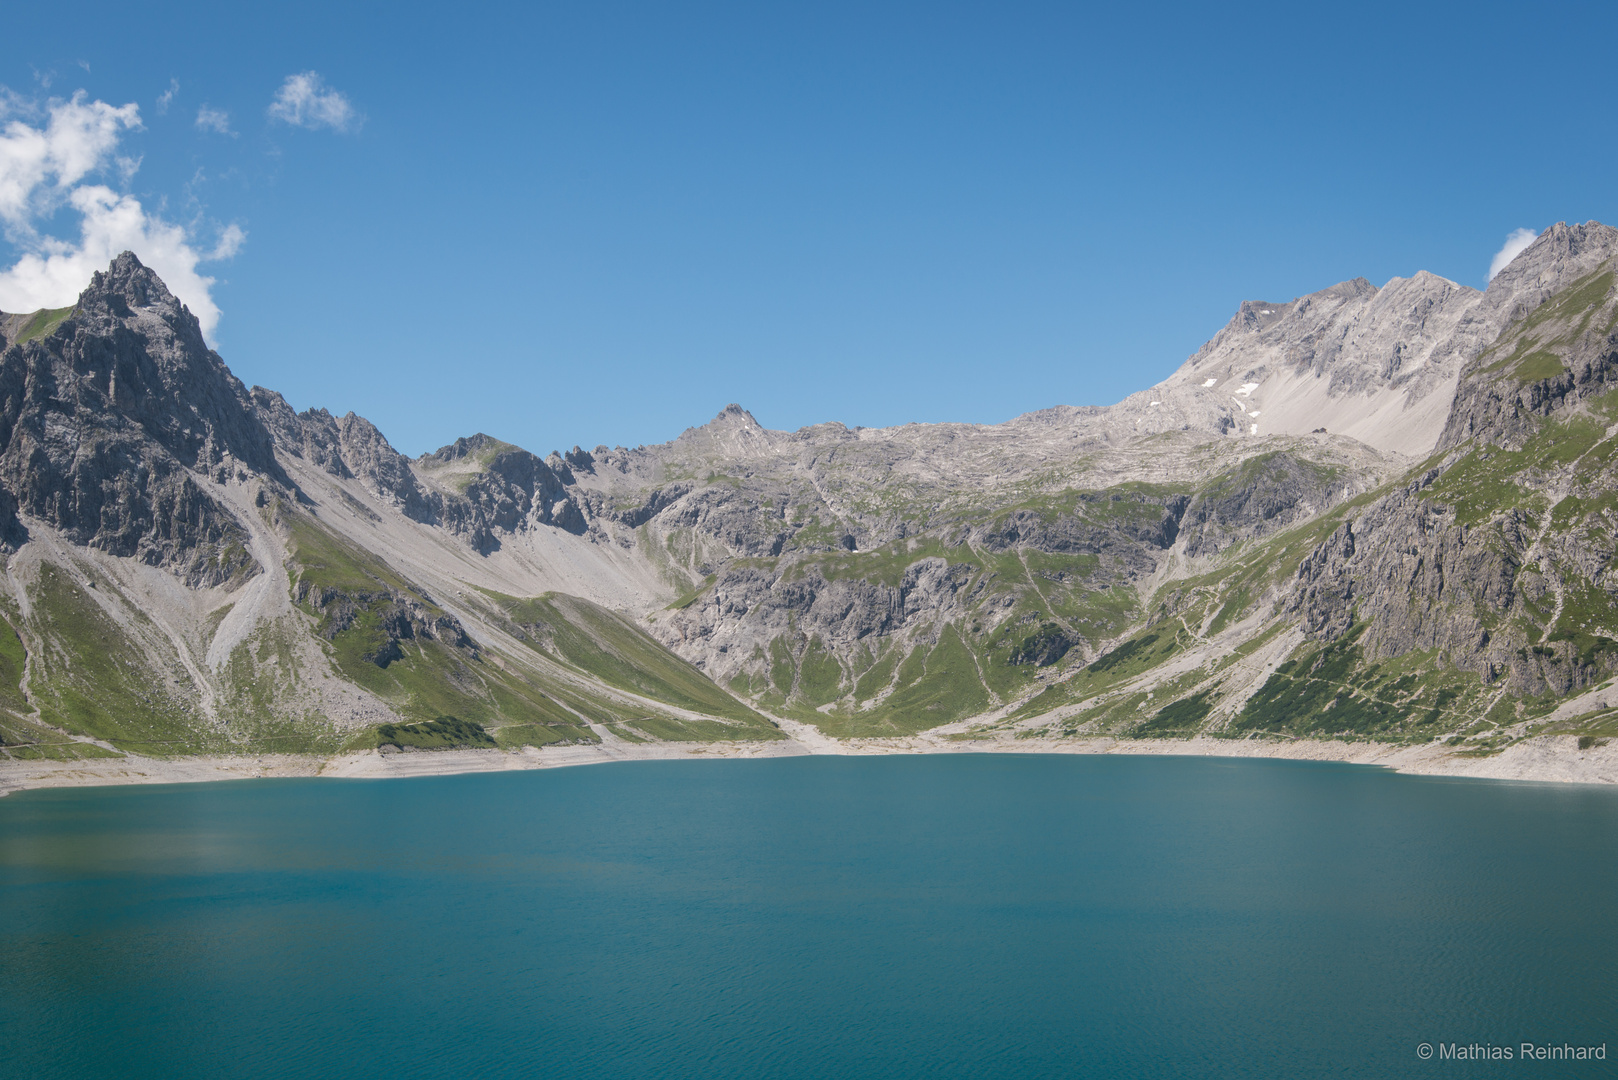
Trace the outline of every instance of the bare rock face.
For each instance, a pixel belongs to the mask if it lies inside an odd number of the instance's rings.
[[[280,394],[255,386],[251,393],[256,412],[282,452],[306,460],[337,478],[359,478],[375,493],[382,496],[413,520],[429,522],[437,520],[432,506],[415,477],[406,458],[397,452],[373,424],[351,412],[337,419],[324,409],[311,409],[297,415]]]
[[[125,253],[94,278],[70,316],[46,336],[7,346],[0,356],[0,480],[6,494],[0,503],[6,537],[13,544],[24,534],[18,512],[54,526],[79,543],[174,570],[191,584],[214,584],[255,570],[240,525],[204,486],[251,474],[277,475],[271,439],[255,415],[245,390],[204,341],[195,318],[135,256]]]
[[[1360,277],[1291,301],[1244,301],[1233,320],[1161,385],[1125,401],[1132,408],[1151,407],[1189,416],[1217,414],[1230,435],[1305,434],[1323,428],[1385,450],[1416,456],[1429,451],[1460,367],[1491,335],[1467,322],[1483,294],[1423,271],[1409,279],[1394,279],[1379,289]]]
[[[1547,230],[1495,277],[1486,296],[1487,306],[1503,332],[1461,378],[1438,447],[1448,450],[1472,438],[1504,445],[1522,440],[1535,420],[1607,389],[1618,357],[1618,343],[1604,320],[1583,317],[1599,308],[1612,286],[1614,259],[1618,257],[1618,230],[1592,221],[1583,225],[1558,224]],[[1529,355],[1541,358],[1538,368],[1522,363]],[[1566,292],[1560,303],[1547,303]]]
[[[519,448],[508,448],[490,457],[481,476],[468,484],[461,495],[472,505],[474,517],[491,531],[512,532],[524,527],[552,526],[577,535],[587,528],[583,513],[568,491],[565,478],[538,456]]]
[[[1221,429],[1230,435],[1303,434],[1322,429],[1418,459],[1466,434],[1445,429],[1461,371],[1517,320],[1613,254],[1615,230],[1598,223],[1554,226],[1480,292],[1425,272],[1377,288],[1360,277],[1286,302],[1245,301],[1231,322],[1158,387],[1132,396],[1115,408],[1133,413],[1144,430],[1174,422],[1199,430]]]
[[[1618,484],[1609,442],[1615,419],[1610,393],[1618,386],[1618,231],[1592,223],[1550,228],[1495,279],[1485,302],[1508,326],[1463,372],[1439,446],[1446,452],[1436,466],[1374,502],[1303,561],[1289,608],[1307,633],[1330,641],[1363,624],[1362,646],[1373,660],[1430,651],[1489,682],[1503,678],[1514,695],[1569,694],[1618,672],[1618,632],[1607,609],[1618,600],[1618,579],[1609,575],[1618,540],[1610,499]]]

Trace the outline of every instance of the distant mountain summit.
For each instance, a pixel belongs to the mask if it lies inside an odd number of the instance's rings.
[[[1075,740],[1147,738],[1347,739],[1463,756],[1575,753],[1608,737],[1618,657],[1618,290],[1618,230],[1594,223],[1549,228],[1481,292],[1423,272],[1378,286],[1359,278],[1286,302],[1250,301],[1168,380],[1108,407],[1057,406],[1000,423],[769,431],[737,404],[664,445],[534,453],[480,432],[409,460],[363,417],[291,408],[278,393],[238,382],[164,283],[127,252],[96,276],[73,308],[0,316],[0,619],[0,753],[10,758],[423,750],[461,744],[529,753],[559,744],[628,748],[668,743],[918,737],[1054,749]]]

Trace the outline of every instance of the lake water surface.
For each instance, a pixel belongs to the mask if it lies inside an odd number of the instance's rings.
[[[1487,1075],[1612,1076],[1618,1044],[1618,790],[1413,777],[1346,765],[1183,758],[938,755],[648,763],[414,780],[282,780],[28,792],[0,800],[0,1077],[673,1077],[1353,1077]],[[1609,1044],[1607,1062],[1422,1062],[1418,1044],[1521,1044]]]

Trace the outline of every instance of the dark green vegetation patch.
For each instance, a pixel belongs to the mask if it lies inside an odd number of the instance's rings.
[[[1440,731],[1470,723],[1467,706],[1474,706],[1482,689],[1479,678],[1434,665],[1432,653],[1414,653],[1383,663],[1368,663],[1358,642],[1368,626],[1362,622],[1339,640],[1281,664],[1223,733],[1232,735],[1261,732],[1296,735],[1376,738],[1385,741],[1422,741]]]
[[[1050,666],[1064,657],[1074,643],[1057,623],[1047,621],[1040,624],[1035,632],[1026,636],[1015,646],[1009,658],[1011,664],[1034,664],[1041,667]]]
[[[1109,672],[1139,657],[1150,655],[1152,648],[1159,641],[1160,635],[1154,632],[1129,640],[1096,660],[1086,667],[1087,672],[1097,674]]]
[[[1213,692],[1209,690],[1172,703],[1160,710],[1134,730],[1133,734],[1141,738],[1154,737],[1182,736],[1193,734],[1198,730],[1213,708]]]
[[[494,748],[498,743],[480,724],[465,721],[446,715],[433,720],[406,724],[386,724],[376,727],[376,746],[387,746],[425,750]]]

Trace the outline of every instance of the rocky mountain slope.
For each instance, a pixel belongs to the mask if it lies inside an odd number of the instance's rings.
[[[203,341],[194,318],[132,254],[119,257],[69,309],[0,317],[0,618],[0,751],[11,757],[287,751],[328,754],[347,748],[781,739],[807,725],[830,737],[902,736],[924,730],[968,740],[1072,740],[1096,737],[1354,738],[1451,745],[1455,754],[1487,755],[1550,730],[1603,740],[1615,722],[1605,694],[1618,668],[1618,584],[1605,579],[1618,547],[1618,231],[1593,223],[1549,229],[1481,293],[1424,273],[1377,288],[1359,278],[1287,303],[1252,302],[1166,382],[1109,407],[1057,407],[993,426],[951,424],[768,431],[737,405],[664,445],[535,454],[479,433],[410,461],[364,418],[293,409],[273,391],[243,387]]]

